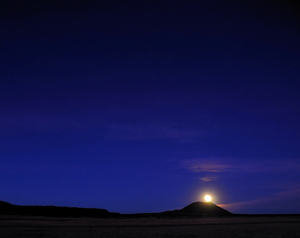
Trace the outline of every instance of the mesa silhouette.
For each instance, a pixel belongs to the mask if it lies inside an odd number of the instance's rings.
[[[11,215],[37,216],[63,217],[97,217],[102,218],[118,216],[118,213],[109,212],[105,209],[87,208],[70,207],[48,206],[24,206],[14,205],[7,202],[0,201],[0,214]]]
[[[26,206],[14,205],[4,201],[0,201],[0,215],[13,215],[36,216],[65,217],[86,217],[109,218],[132,218],[147,217],[168,218],[193,217],[212,217],[229,216],[234,215],[226,210],[225,210],[210,202],[195,202],[179,210],[161,212],[159,213],[144,213],[126,214],[122,214],[114,212],[110,212],[106,209],[90,208],[67,207],[51,206]]]

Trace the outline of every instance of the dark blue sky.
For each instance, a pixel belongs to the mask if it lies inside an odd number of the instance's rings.
[[[163,211],[182,208],[192,202],[202,200],[205,193],[211,194],[214,202],[233,212],[240,213],[300,213],[300,95],[299,91],[300,83],[300,7],[297,1],[129,1],[17,1],[2,1],[0,8],[0,129],[0,200],[22,205],[47,205],[95,207],[123,213]]]

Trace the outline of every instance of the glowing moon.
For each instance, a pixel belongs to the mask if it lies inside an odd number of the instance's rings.
[[[206,195],[204,198],[206,202],[210,202],[212,199],[210,195]]]

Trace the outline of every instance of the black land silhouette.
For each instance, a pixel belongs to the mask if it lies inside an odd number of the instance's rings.
[[[233,214],[225,210],[210,202],[195,202],[179,210],[161,212],[159,213],[146,213],[126,214],[122,214],[114,212],[110,212],[105,209],[89,208],[68,207],[48,206],[24,206],[14,205],[4,201],[0,201],[0,214],[11,215],[38,216],[63,217],[88,217],[109,218],[116,217],[114,218],[131,217],[193,217],[210,217],[229,216]]]
[[[7,202],[1,201],[0,202],[0,214],[18,215],[35,216],[40,216],[63,217],[101,217],[105,218],[106,217],[110,217],[118,215],[118,213],[113,213],[108,211],[104,209],[88,208],[68,207],[48,206],[24,206],[14,205]]]
[[[231,215],[232,213],[210,202],[195,202],[187,206],[180,210],[181,212],[189,214],[201,214],[207,216],[213,215],[216,216],[222,216]]]

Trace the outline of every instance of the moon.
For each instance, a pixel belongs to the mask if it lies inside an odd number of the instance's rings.
[[[206,195],[204,198],[206,202],[210,202],[212,199],[210,195]]]

